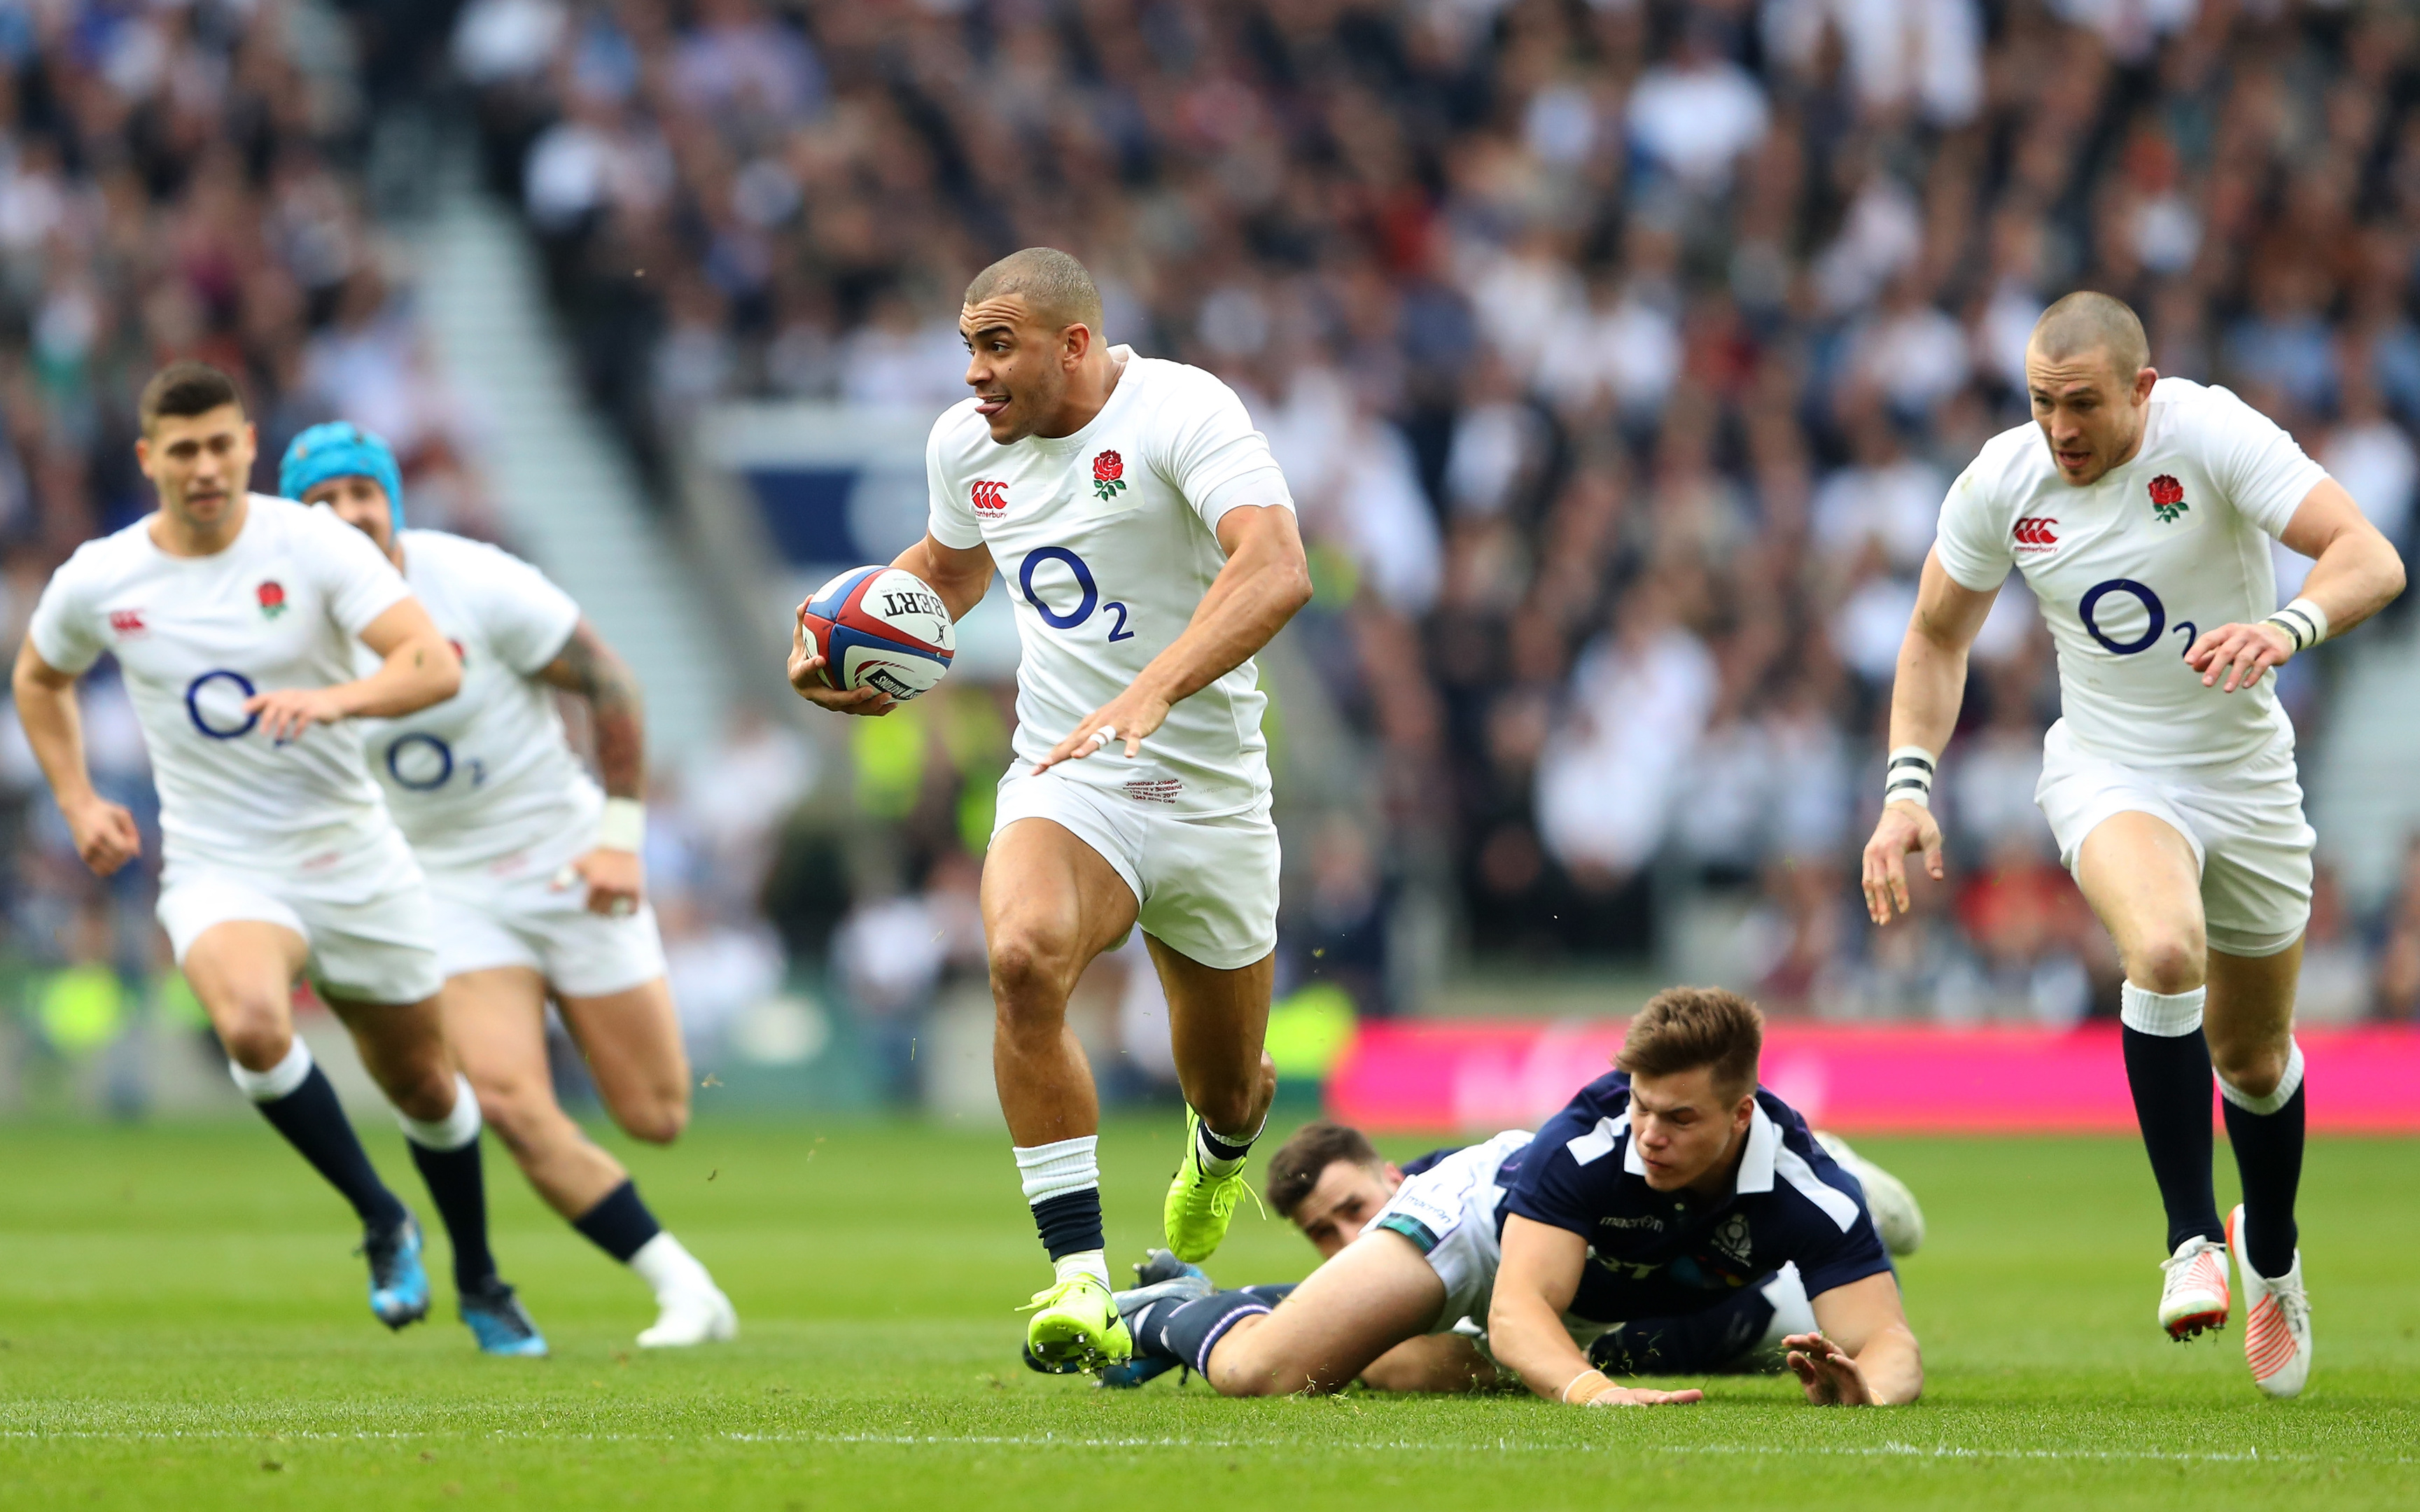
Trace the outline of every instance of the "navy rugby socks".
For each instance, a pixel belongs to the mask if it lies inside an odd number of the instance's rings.
[[[2294,1214],[2305,1134],[2304,1065],[2300,1046],[2289,1040],[2288,1061],[2278,1084],[2266,1097],[2255,1098],[2229,1084],[2223,1075],[2218,1078],[2225,1122],[2239,1169],[2245,1209],[2242,1260],[2262,1277],[2282,1277],[2291,1268],[2299,1234]]]
[[[230,1074],[264,1117],[350,1204],[366,1227],[390,1229],[407,1216],[407,1208],[381,1181],[346,1117],[332,1086],[298,1035],[281,1063],[264,1072],[251,1072],[230,1059]]]
[[[443,1222],[451,1245],[457,1288],[463,1292],[479,1291],[496,1273],[488,1241],[480,1143],[481,1118],[477,1102],[467,1079],[457,1073],[455,1108],[442,1120],[425,1121],[398,1114],[410,1150]]]
[[[2127,981],[2121,992],[2123,1057],[2142,1137],[2167,1216],[2169,1251],[2196,1235],[2223,1244],[2225,1231],[2217,1212],[2211,1177],[2212,1137],[2210,1112],[2211,1061],[2201,1025],[2205,989],[2172,995],[2154,994]]]
[[[1111,1289],[1105,1255],[1104,1223],[1098,1185],[1097,1135],[1086,1135],[1032,1147],[1014,1147],[1024,1192],[1044,1245],[1062,1281],[1078,1273],[1094,1278],[1105,1290]]]
[[[1268,1314],[1292,1286],[1271,1286],[1222,1291],[1193,1300],[1163,1299],[1128,1319],[1138,1353],[1171,1361],[1206,1375],[1209,1354],[1220,1338],[1242,1318]]]
[[[634,1180],[627,1179],[571,1223],[574,1228],[619,1262],[628,1263],[662,1229],[637,1193]]]

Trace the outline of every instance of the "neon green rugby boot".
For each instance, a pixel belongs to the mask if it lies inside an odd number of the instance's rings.
[[[1099,1370],[1132,1357],[1133,1338],[1109,1289],[1092,1276],[1076,1273],[1038,1292],[1024,1310],[1031,1311],[1023,1359],[1031,1368],[1044,1373],[1065,1374]]]
[[[1199,1115],[1188,1106],[1184,1158],[1171,1183],[1164,1204],[1164,1233],[1168,1246],[1179,1260],[1195,1264],[1211,1257],[1224,1238],[1240,1197],[1249,1188],[1241,1168],[1225,1178],[1206,1174],[1202,1165]]]

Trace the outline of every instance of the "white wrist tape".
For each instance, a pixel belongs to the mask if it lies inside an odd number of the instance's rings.
[[[645,820],[645,806],[642,801],[628,798],[610,797],[606,799],[597,837],[597,847],[636,853],[644,849]]]
[[[2330,627],[2326,612],[2308,597],[2298,597],[2268,617],[2264,623],[2275,625],[2286,632],[2294,642],[2296,652],[2306,650],[2327,639]]]
[[[1885,803],[1910,802],[1928,809],[1936,768],[1935,755],[1923,748],[1911,745],[1892,749],[1886,760]]]

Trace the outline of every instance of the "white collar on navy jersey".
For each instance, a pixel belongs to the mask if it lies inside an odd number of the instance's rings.
[[[1781,1144],[1781,1132],[1759,1103],[1752,1104],[1751,1120],[1734,1185],[1734,1194],[1769,1193],[1774,1187],[1777,1151]],[[1624,1147],[1624,1168],[1626,1173],[1645,1177],[1647,1172],[1634,1134]]]

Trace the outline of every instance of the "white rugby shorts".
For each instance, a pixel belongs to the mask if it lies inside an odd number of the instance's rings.
[[[1047,819],[1064,826],[1110,863],[1137,898],[1139,927],[1182,955],[1212,969],[1232,970],[1254,964],[1272,953],[1276,947],[1280,851],[1279,836],[1265,805],[1248,812],[1209,818],[1186,817],[1162,805],[1063,776],[1057,767],[1036,775],[1018,765],[1000,784],[993,837],[1023,818]]]
[[[665,976],[668,967],[653,906],[643,902],[632,913],[615,918],[587,909],[587,886],[574,875],[568,887],[554,886],[562,862],[525,851],[484,869],[431,869],[428,888],[438,927],[437,955],[444,978],[480,970],[520,965],[537,972],[556,994],[576,997],[609,996]]]
[[[1419,1247],[1445,1288],[1446,1300],[1427,1330],[1431,1334],[1453,1333],[1466,1318],[1483,1330],[1501,1257],[1497,1211],[1505,1191],[1496,1179],[1504,1159],[1528,1146],[1532,1135],[1523,1131],[1509,1131],[1448,1156],[1429,1169],[1405,1179],[1363,1234],[1384,1229],[1399,1234]]]
[[[2315,833],[2305,819],[2292,748],[2284,742],[2236,764],[2207,768],[2149,768],[2131,766],[2079,749],[2062,719],[2049,729],[2036,800],[2054,830],[2063,865],[2073,872],[2086,836],[2117,812],[2146,812],[2176,828],[2193,848],[2201,870],[2201,892],[2208,946],[2227,955],[2260,958],[2287,949],[2301,936],[2309,917]]]
[[[303,938],[310,951],[305,974],[327,994],[350,1001],[380,1004],[411,1004],[436,995],[442,982],[436,951],[437,929],[423,874],[398,834],[390,844],[373,844],[361,856],[320,870],[298,868],[277,872],[209,861],[170,860],[155,909],[181,967],[194,942],[215,924],[259,920],[287,928]]]

